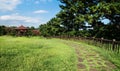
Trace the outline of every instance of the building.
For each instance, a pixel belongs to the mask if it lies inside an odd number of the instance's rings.
[[[28,28],[23,26],[22,24],[21,26],[20,26],[16,28],[15,27],[16,35],[17,36],[36,36],[40,35],[40,34],[39,30],[35,29],[32,29],[28,27]]]
[[[40,34],[39,30],[32,30],[32,35],[36,36],[39,35],[40,35]]]
[[[15,27],[16,33],[16,35],[19,36],[23,36],[27,35],[27,31],[30,30],[28,28],[23,26],[22,24],[21,26],[20,26],[16,28]]]

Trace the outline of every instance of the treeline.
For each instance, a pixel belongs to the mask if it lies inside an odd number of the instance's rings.
[[[0,36],[6,35],[17,36],[36,36],[40,35],[39,29],[32,26],[33,27],[25,27],[28,29],[24,35],[17,35],[18,33],[16,30],[16,28],[18,27],[14,26],[9,27],[2,25],[0,27]]]
[[[58,0],[61,2],[60,6],[61,10],[57,15],[45,24],[41,25],[40,26],[40,30],[42,35],[45,36],[59,36],[63,35],[68,36],[76,36],[89,37],[93,37],[109,39],[113,39],[120,40],[120,0]],[[102,20],[108,20],[108,22],[109,23],[105,24],[107,21],[102,22],[104,21]]]

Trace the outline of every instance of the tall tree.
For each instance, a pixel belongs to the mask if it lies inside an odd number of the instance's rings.
[[[55,36],[53,35],[57,36],[61,34],[62,34],[63,30],[61,29],[63,29],[60,24],[61,20],[60,22],[60,19],[55,17],[56,18],[53,18],[45,24],[40,25],[40,30],[42,35],[45,36]]]
[[[110,30],[110,26],[108,25],[114,26],[112,27],[111,28],[112,30],[117,31],[115,30],[120,31],[120,0],[60,0],[60,1],[62,4],[60,6],[62,10],[61,11],[58,16],[59,17],[62,19],[62,23],[68,30],[69,31],[74,30],[76,31],[80,29],[80,28],[84,28],[85,24],[85,22],[88,22],[93,28],[94,34],[93,32],[94,36],[100,34],[96,32],[102,32],[101,27],[102,28],[104,27],[103,31],[104,30],[105,31],[109,30],[107,31],[112,34],[116,34],[117,36],[118,32],[114,33],[116,32],[112,32],[108,31]],[[107,25],[103,22],[101,21],[105,19],[108,19],[110,21]],[[116,37],[115,35],[111,37]],[[103,36],[98,36],[101,37],[105,37]],[[106,34],[108,33],[104,33],[104,32],[102,33]],[[111,36],[106,36],[109,37]]]
[[[120,40],[120,38],[117,36],[120,36],[119,32],[120,30],[120,0],[98,0],[97,5],[95,5],[89,8],[90,10],[91,22],[92,20],[91,24],[94,28],[94,30],[98,30],[96,31],[96,35],[98,35],[99,35],[101,31],[101,34],[104,34],[104,36],[103,36],[102,35],[98,37],[103,37],[110,39],[114,39],[112,38],[119,40]],[[108,19],[110,21],[107,25],[101,22],[101,20],[105,20],[103,19]],[[101,30],[102,28],[102,31]],[[98,31],[98,34],[97,33]]]
[[[7,34],[6,33],[5,27],[6,28],[7,27],[3,26],[0,26],[0,36]]]

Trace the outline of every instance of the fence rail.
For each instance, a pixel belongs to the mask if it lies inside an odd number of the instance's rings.
[[[66,40],[71,39],[82,41],[88,44],[89,44],[103,48],[107,50],[112,51],[118,53],[120,52],[120,41],[116,41],[115,39],[111,40],[106,39],[102,38],[98,38],[84,37],[77,37],[73,36],[75,37],[67,36],[54,36],[54,38],[68,39]]]

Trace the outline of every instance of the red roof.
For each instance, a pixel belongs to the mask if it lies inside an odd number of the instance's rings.
[[[28,29],[22,25],[16,28],[17,29]]]
[[[32,30],[32,33],[36,35],[39,35],[40,34],[39,30]]]

